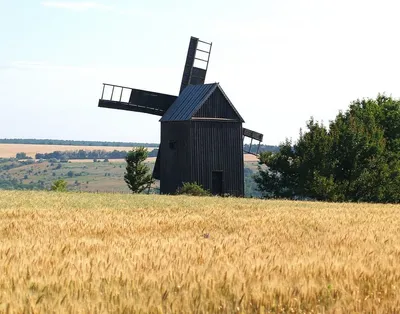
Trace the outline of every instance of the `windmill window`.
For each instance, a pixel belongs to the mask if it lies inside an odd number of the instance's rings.
[[[177,144],[177,142],[172,140],[170,140],[169,143],[169,148],[172,150],[176,150]]]

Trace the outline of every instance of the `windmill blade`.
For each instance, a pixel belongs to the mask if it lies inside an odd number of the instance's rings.
[[[211,52],[212,44],[202,41],[195,37],[191,37],[189,44],[185,65],[182,80],[180,89],[180,93],[189,85],[195,85],[204,84],[208,67]],[[196,67],[194,66],[196,61],[204,63],[204,68]],[[199,43],[201,43],[207,47],[206,50],[197,48]],[[206,57],[199,57],[198,52],[202,53]]]
[[[243,136],[256,140],[260,142],[262,142],[263,138],[263,134],[244,128],[243,129]]]
[[[245,136],[246,137],[250,138],[251,140],[248,152],[244,150],[245,152],[246,153],[256,155],[258,155],[259,151],[260,145],[263,139],[263,134],[244,128],[243,129],[243,140]],[[255,153],[251,151],[253,143],[253,139],[254,140],[258,141],[258,145],[257,148],[256,153]]]
[[[136,89],[122,86],[103,83],[103,90],[101,98],[99,101],[98,106],[104,108],[116,109],[139,112],[162,116],[166,111],[170,107],[177,97],[172,95],[158,93],[150,91]],[[106,95],[110,92],[110,96]]]

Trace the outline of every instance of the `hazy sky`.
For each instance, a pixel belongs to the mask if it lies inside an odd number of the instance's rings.
[[[345,110],[353,99],[375,96],[380,92],[398,98],[400,94],[400,37],[400,2],[396,0],[283,0],[279,1],[261,0],[146,1],[126,0],[72,1],[0,0],[0,138],[42,138],[88,140],[151,142],[159,142],[160,117],[138,113],[96,107],[104,82],[177,95],[179,89],[190,35],[214,43],[206,82],[218,82],[245,120],[245,127],[264,133],[264,144],[278,144],[287,137],[297,139],[299,131],[310,117],[327,122],[335,117],[339,110]]]

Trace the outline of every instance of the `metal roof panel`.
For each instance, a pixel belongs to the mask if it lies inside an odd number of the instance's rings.
[[[160,120],[161,122],[170,121],[181,121],[190,120],[195,112],[200,108],[212,93],[218,86],[218,83],[211,83],[213,84],[191,85],[187,86],[182,92],[179,96],[169,108]]]

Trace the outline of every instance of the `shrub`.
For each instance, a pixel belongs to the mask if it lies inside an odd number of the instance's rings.
[[[189,182],[185,182],[187,183],[183,183],[183,186],[177,189],[177,190],[176,194],[181,195],[185,194],[183,195],[202,196],[209,196],[211,195],[209,191],[206,190],[200,185],[195,182],[191,183]]]
[[[60,192],[66,192],[67,190],[67,182],[64,180],[58,180],[54,181],[51,187],[52,192],[53,191]]]
[[[27,157],[26,153],[25,152],[21,152],[16,154],[16,159],[26,159]]]

